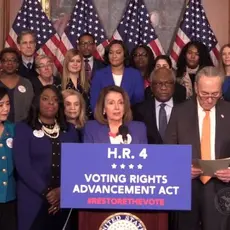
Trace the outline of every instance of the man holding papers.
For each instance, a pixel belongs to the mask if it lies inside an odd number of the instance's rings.
[[[195,88],[196,96],[190,100],[173,108],[170,120],[166,132],[164,142],[168,144],[188,144],[192,145],[192,155],[193,159],[212,160],[230,157],[230,104],[220,99],[222,95],[222,85],[224,78],[218,69],[214,67],[205,67],[197,73],[195,81]],[[201,169],[191,166],[192,184],[192,196],[191,211],[177,213],[176,230],[226,230],[230,229],[230,215],[226,215],[228,210],[226,205],[226,212],[219,206],[228,201],[219,202],[219,195],[223,192],[225,188],[229,188],[230,195],[230,169],[226,168],[216,171],[212,177],[208,176],[203,176]]]

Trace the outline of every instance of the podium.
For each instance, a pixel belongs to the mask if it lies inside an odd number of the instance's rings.
[[[110,211],[106,212],[99,210],[95,211],[79,211],[78,224],[79,230],[98,230],[100,226],[106,218],[115,213]],[[155,211],[151,212],[145,211],[147,212],[138,212],[134,211],[133,213],[131,210],[130,214],[131,213],[138,217],[145,225],[147,230],[168,230],[168,214],[165,212],[161,212]]]
[[[168,217],[170,210],[191,210],[191,146],[167,145],[122,145],[100,144],[62,144],[61,190],[61,208],[71,208],[78,209],[78,230],[106,230],[117,229],[168,230],[172,225],[170,218]]]

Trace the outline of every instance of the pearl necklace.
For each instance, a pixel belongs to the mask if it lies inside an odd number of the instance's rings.
[[[58,125],[56,120],[55,119],[55,123],[52,129],[50,125],[50,127],[46,127],[41,121],[39,118],[39,121],[42,125],[42,130],[48,137],[53,138],[54,138],[54,139],[58,137],[60,132],[60,128],[59,125]]]

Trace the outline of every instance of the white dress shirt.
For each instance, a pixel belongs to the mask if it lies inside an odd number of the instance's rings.
[[[216,110],[214,106],[210,111],[210,120],[211,128],[210,126],[211,136],[211,160],[215,160],[215,143],[216,125]],[[199,129],[200,139],[201,141],[202,133],[203,120],[205,116],[205,112],[201,106],[200,105],[198,101],[197,100],[198,115]]]
[[[22,56],[22,60],[23,64],[27,69],[27,64],[30,63],[33,65],[34,61],[34,57],[30,57],[32,58],[29,60],[24,58],[23,54]]]
[[[90,66],[92,72],[93,66],[93,56],[92,56],[88,58],[83,58],[85,59],[83,60],[88,59],[88,62]]]
[[[109,136],[110,140],[110,143],[113,144],[120,144],[120,140],[117,135],[116,137]]]
[[[112,74],[113,76],[113,78],[115,85],[120,87],[121,85],[123,75],[118,75]]]
[[[164,107],[166,111],[167,118],[167,122],[169,121],[171,114],[171,113],[173,106],[173,100],[172,98],[168,101],[163,103],[164,104],[165,104],[165,107]],[[158,131],[159,129],[159,118],[160,104],[161,106],[162,102],[159,102],[159,101],[155,99],[155,106],[156,116],[156,120]]]

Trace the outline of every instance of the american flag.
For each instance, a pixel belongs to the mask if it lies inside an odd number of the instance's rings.
[[[130,52],[133,48],[139,44],[145,44],[149,46],[152,50],[155,56],[165,53],[161,45],[154,29],[151,24],[150,17],[147,11],[147,9],[143,1],[144,0],[130,0],[127,7],[125,12],[116,30],[113,35],[113,39],[123,40],[127,46]]]
[[[84,33],[88,33],[92,34],[95,38],[95,42],[97,47],[96,51],[94,55],[97,58],[102,59],[104,54],[104,48],[108,45],[108,41],[104,30],[100,22],[98,15],[92,2],[92,0],[77,0],[76,4],[73,11],[69,22],[61,38],[61,43],[59,49],[58,55],[58,59],[63,61],[65,53],[71,48],[76,47],[79,36]]]
[[[218,60],[219,52],[220,48],[216,38],[211,28],[206,15],[203,7],[200,0],[190,0],[188,3],[182,20],[174,42],[172,50],[170,55],[173,62],[173,66],[175,67],[180,53],[182,49],[188,42],[193,41],[197,41],[201,42],[206,45],[210,53],[214,65],[218,65]]]
[[[17,39],[18,35],[24,30],[30,29],[30,30],[34,31],[37,37],[37,45],[36,50],[37,54],[45,54],[53,58],[56,67],[59,68],[60,64],[59,60],[56,58],[56,54],[60,41],[59,35],[56,32],[51,22],[43,10],[41,5],[38,0],[24,0],[23,4],[16,17],[8,36],[7,37],[5,45],[7,47],[13,47],[17,48]]]

